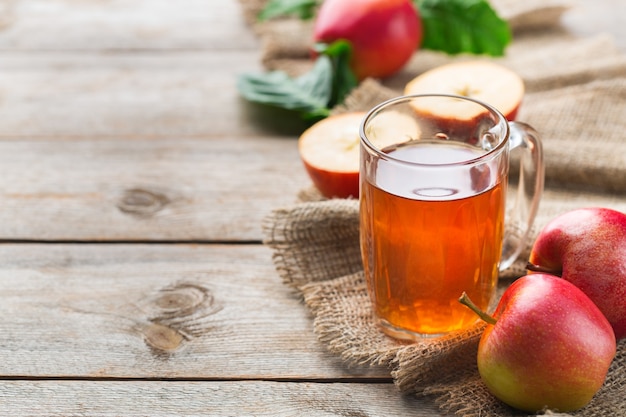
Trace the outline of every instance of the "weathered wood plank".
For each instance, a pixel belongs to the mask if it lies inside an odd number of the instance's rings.
[[[267,115],[243,100],[236,88],[237,76],[242,73],[258,70],[259,64],[255,52],[219,51],[209,52],[88,54],[57,53],[43,54],[2,54],[0,61],[0,137],[11,138],[29,136],[81,136],[88,138],[103,136],[126,136],[187,135],[218,137],[225,136],[258,135],[263,125],[254,121],[264,119]]]
[[[180,0],[175,2],[166,0],[4,0],[0,6],[0,50],[65,50],[160,49],[203,49],[256,48],[254,36],[244,24],[239,3],[234,0]],[[602,0],[593,2],[593,6],[579,2],[569,11],[564,14],[564,24],[575,33],[584,36],[606,31],[616,37],[621,48],[626,51],[626,33],[620,20],[625,9],[622,0]]]
[[[71,0],[26,0],[4,2],[0,10],[0,137],[47,136],[81,136],[188,135],[252,135],[260,132],[253,119],[264,120],[268,114],[241,100],[235,85],[238,73],[261,70],[259,49],[260,41],[244,23],[240,6],[237,1],[184,0],[178,3],[165,0],[83,0],[78,2]]]
[[[271,262],[269,249],[259,245],[171,245],[5,244],[0,247],[0,358],[0,378],[165,378],[188,379],[350,379],[366,377],[389,380],[389,370],[379,368],[349,368],[337,357],[329,353],[313,334],[311,314],[293,292],[280,281]]]
[[[440,415],[431,402],[406,396],[401,396],[392,384],[335,384],[258,382],[144,382],[122,381],[115,382],[97,381],[0,381],[0,401],[4,411],[10,411],[11,416],[102,416],[149,416],[153,417],[198,416],[244,416],[301,417],[362,416],[431,417]]]
[[[235,1],[213,0],[64,0],[3,0],[0,9],[0,50],[103,50],[120,49],[125,50],[140,49],[205,49],[256,48],[256,42],[253,35],[244,24],[239,3]]]
[[[299,190],[309,186],[310,182],[299,159],[296,140],[286,138],[230,137],[218,138],[155,138],[85,140],[81,138],[16,140],[0,141],[0,239],[51,240],[121,240],[212,241],[261,240],[261,222],[272,209],[295,203]]]

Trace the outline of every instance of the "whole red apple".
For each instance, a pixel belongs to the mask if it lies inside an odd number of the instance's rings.
[[[481,337],[478,348],[477,364],[481,378],[492,393],[503,402],[517,409],[532,412],[548,409],[553,411],[566,412],[580,409],[588,403],[603,384],[610,365],[616,353],[616,341],[610,325],[594,303],[579,289],[567,281],[548,274],[534,274],[519,278],[505,291],[494,313],[495,324],[489,324]]]
[[[408,61],[421,44],[422,34],[422,27],[419,15],[411,0],[325,0],[318,11],[314,27],[314,38],[316,42],[330,43],[342,39],[349,41],[353,48],[350,66],[359,80],[369,77],[380,78],[388,77],[401,69]]]
[[[595,207],[572,210],[556,217],[541,230],[532,247],[528,267],[530,271],[545,272],[557,275],[579,287],[599,307],[612,326],[617,340],[626,337],[626,214],[611,209]]]

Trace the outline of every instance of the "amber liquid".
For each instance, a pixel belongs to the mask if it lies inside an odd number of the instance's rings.
[[[376,313],[387,333],[397,337],[412,339],[429,335],[438,335],[468,327],[477,321],[476,314],[457,301],[464,291],[481,308],[487,311],[495,290],[502,247],[505,204],[505,181],[495,181],[487,188],[477,193],[474,186],[479,177],[458,182],[460,188],[452,190],[452,195],[426,198],[415,193],[415,183],[409,179],[386,174],[379,169],[376,182],[388,189],[381,189],[364,179],[361,190],[361,247],[366,277]],[[468,149],[457,149],[449,154],[452,161],[461,153],[473,152]],[[442,161],[446,159],[445,153],[438,149],[437,156]]]

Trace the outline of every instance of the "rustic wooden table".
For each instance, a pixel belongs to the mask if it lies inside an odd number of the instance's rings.
[[[294,127],[276,122],[276,115],[241,101],[235,87],[236,73],[260,70],[258,40],[244,24],[237,0],[7,0],[0,2],[0,240],[0,414],[16,416],[178,416],[187,415],[348,416],[436,416],[434,405],[399,395],[385,369],[347,368],[315,339],[308,311],[276,275],[269,250],[261,244],[261,220],[274,208],[293,203],[297,192],[310,184],[298,160]],[[626,52],[625,14],[612,12],[622,0],[604,0],[572,10],[563,18],[566,25],[580,35],[609,30]]]

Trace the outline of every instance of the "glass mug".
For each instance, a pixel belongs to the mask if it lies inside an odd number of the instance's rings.
[[[412,340],[437,336],[469,327],[477,321],[477,315],[458,301],[464,291],[482,310],[488,310],[494,300],[499,272],[512,264],[519,255],[532,225],[543,190],[544,172],[541,142],[535,130],[527,124],[507,121],[501,113],[490,105],[462,96],[433,94],[397,97],[376,106],[364,118],[360,127],[360,244],[368,290],[377,318],[384,332],[396,338]],[[520,159],[517,192],[510,209],[506,203],[510,159],[513,154]]]

